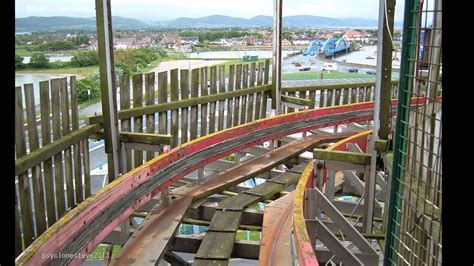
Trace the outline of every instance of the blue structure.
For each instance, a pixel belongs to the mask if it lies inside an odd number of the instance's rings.
[[[332,57],[332,56],[342,52],[348,52],[350,49],[350,45],[343,36],[339,39],[335,38],[329,38],[325,40],[313,40],[310,44],[308,48],[303,54],[305,56],[309,55],[310,56],[319,55],[317,54],[322,54],[326,57]]]

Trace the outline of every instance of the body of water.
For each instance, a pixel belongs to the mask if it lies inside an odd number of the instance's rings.
[[[58,75],[44,74],[16,74],[15,77],[15,86],[23,86],[24,84],[28,84],[32,83],[33,85],[34,97],[36,106],[37,105],[39,105],[39,83],[42,81],[49,80],[57,78],[68,77],[73,75],[56,74]],[[24,93],[23,87],[22,89],[22,93]],[[25,103],[23,100],[23,104],[25,107]]]
[[[71,60],[73,56],[63,55],[65,56],[59,56],[53,55],[55,56],[48,56],[49,61],[52,62],[59,61],[63,62],[67,62],[71,61]],[[31,56],[24,56],[23,64],[24,63],[26,64],[30,62]]]
[[[193,58],[209,59],[226,58],[234,58],[236,59],[241,58],[246,55],[249,56],[257,56],[260,58],[271,58],[273,57],[273,53],[270,49],[270,51],[218,51],[202,52],[198,52],[190,53],[190,57]],[[282,56],[284,57],[288,55],[289,53],[293,53],[296,51],[282,51]]]

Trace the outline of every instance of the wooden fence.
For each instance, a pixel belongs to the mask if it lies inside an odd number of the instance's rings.
[[[33,88],[33,84],[26,84],[22,87],[15,87],[15,185],[16,203],[15,214],[15,249],[17,255],[35,239],[69,210],[81,202],[90,195],[88,136],[95,132],[99,129],[99,125],[89,125],[79,129],[78,103],[77,99],[76,80],[73,75],[67,83],[67,78],[56,79],[40,82],[40,119],[37,118]]]

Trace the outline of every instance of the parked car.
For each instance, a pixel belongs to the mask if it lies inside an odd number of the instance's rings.
[[[304,68],[300,68],[299,71],[308,71],[312,68],[310,67],[302,67]]]
[[[376,72],[371,70],[367,71],[366,70],[366,74],[371,75],[376,75]]]
[[[350,68],[349,67],[348,72],[353,73],[358,73],[358,69],[356,68]]]

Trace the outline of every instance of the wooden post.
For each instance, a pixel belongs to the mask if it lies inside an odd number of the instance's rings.
[[[133,76],[133,108],[140,107],[142,106],[143,98],[143,78],[142,74],[137,74]],[[134,166],[135,168],[143,164],[143,152],[144,151],[135,149],[134,152]],[[143,118],[140,114],[140,116],[134,117],[134,132],[142,133],[143,131]]]
[[[105,145],[105,152],[111,155],[108,161],[109,169],[114,171],[109,173],[109,182],[113,181],[120,172],[119,164],[121,161],[120,144],[118,132],[117,106],[114,62],[113,49],[112,19],[111,12],[110,0],[95,0],[96,12],[97,34],[98,43],[99,63],[102,109]]]
[[[62,133],[64,137],[70,133],[69,106],[69,102],[67,90],[67,78],[61,78],[60,81],[61,108],[62,126]],[[70,210],[74,205],[73,180],[73,173],[71,155],[71,149],[69,148],[64,151],[65,170],[67,202],[67,206]]]
[[[84,200],[83,189],[82,176],[82,172],[79,143],[75,143],[73,147],[74,172],[74,180],[75,194],[76,204],[78,204]],[[78,95],[76,85],[76,79],[75,75],[70,77],[71,99],[71,104],[72,126],[72,130],[79,130]]]
[[[123,110],[130,109],[130,79],[128,75],[123,75],[120,79],[120,110]],[[127,149],[125,152],[125,157],[126,162],[124,166],[124,171],[127,172],[134,168],[132,168],[132,163],[131,150]],[[131,132],[131,119],[122,119],[121,122],[121,132]]]
[[[178,116],[179,110],[177,109],[173,109],[175,110],[171,110],[171,133],[172,137],[171,148],[172,148],[176,147],[179,143],[179,131]],[[170,70],[170,81],[171,93],[170,98],[171,102],[174,102],[179,101],[179,94],[178,69],[174,69]]]
[[[154,105],[155,103],[155,75],[154,71],[149,73],[145,74],[145,97],[146,105]],[[149,133],[155,133],[155,114],[150,114],[146,115],[146,132]],[[155,157],[155,152],[151,151],[147,151],[146,154],[146,161],[148,161]]]
[[[281,77],[281,66],[282,44],[282,0],[274,0],[274,6],[273,29],[273,60],[272,83],[272,109],[275,109],[275,114],[279,115],[281,111],[280,101]]]
[[[62,162],[62,152],[54,155],[54,167],[55,185],[55,189],[57,212],[57,217],[58,219],[65,213],[66,207],[65,205],[64,188],[63,167]],[[59,79],[52,79],[51,82],[51,98],[52,120],[53,138],[53,142],[61,138],[60,111]]]
[[[189,70],[187,69],[181,69],[180,72],[180,84],[181,100],[184,100],[189,98]],[[185,108],[181,108],[181,140],[180,144],[187,142],[188,140],[188,107],[183,107]]]

